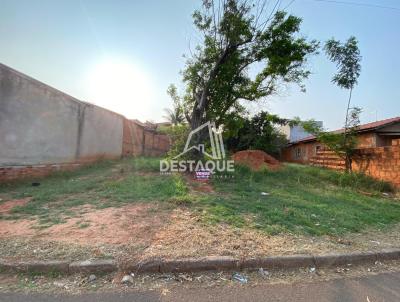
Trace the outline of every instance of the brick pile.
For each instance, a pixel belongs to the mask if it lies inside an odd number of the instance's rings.
[[[320,167],[324,167],[336,170],[345,170],[345,161],[333,151],[327,150],[318,150],[315,156],[310,159],[310,163],[311,165]]]

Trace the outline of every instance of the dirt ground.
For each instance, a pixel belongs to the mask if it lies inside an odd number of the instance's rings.
[[[32,198],[25,198],[23,199],[16,199],[8,201],[5,202],[0,204],[0,214],[8,214],[14,207],[26,205],[31,199]]]
[[[118,208],[108,208],[96,210],[86,206],[79,209],[82,212],[86,212],[77,217],[69,218],[65,223],[57,224],[45,229],[38,228],[36,220],[18,219],[20,220],[0,220],[0,238],[24,237],[50,240],[67,243],[93,245],[100,243],[103,244],[128,244],[131,240],[147,242],[164,223],[165,216],[164,214],[148,204],[135,204]],[[11,201],[0,206],[0,211],[4,211],[5,208],[11,208]],[[13,205],[20,205],[23,200],[15,200]],[[153,211],[158,214],[149,214],[149,210]]]
[[[19,259],[57,259],[80,260],[94,258],[114,257],[121,261],[143,261],[154,258],[167,258],[198,257],[216,255],[233,256],[238,258],[272,255],[305,254],[322,254],[336,252],[375,250],[400,247],[400,224],[386,231],[366,230],[362,233],[346,235],[340,238],[328,236],[313,237],[309,236],[281,235],[271,236],[256,230],[235,228],[228,225],[204,225],[198,215],[183,207],[173,210],[149,203],[136,203],[131,205],[115,208],[96,209],[85,206],[80,209],[81,215],[44,229],[39,227],[36,220],[0,220],[0,258]],[[14,200],[0,204],[0,212],[5,213],[9,211],[15,206],[23,204],[30,200]]]

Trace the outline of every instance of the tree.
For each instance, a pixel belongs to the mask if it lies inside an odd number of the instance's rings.
[[[271,114],[265,111],[264,110],[251,118],[243,118],[242,124],[237,133],[226,140],[227,148],[231,151],[235,152],[240,150],[255,149],[262,150],[274,156],[278,156],[282,147],[284,147],[288,142],[285,135],[281,133],[277,127],[288,124],[289,120],[280,118],[276,115]]]
[[[342,141],[340,149],[339,150],[345,154],[345,163],[347,172],[352,170],[352,155],[353,151],[349,149],[351,146],[355,147],[356,145],[355,129],[359,123],[359,116],[361,109],[357,107],[352,108],[350,107],[353,88],[357,85],[361,70],[361,57],[357,39],[353,36],[352,36],[343,44],[336,40],[332,39],[327,41],[324,48],[329,59],[336,64],[338,69],[337,72],[332,79],[332,82],[341,88],[349,90],[349,96],[347,104],[343,137],[339,140]]]
[[[273,10],[268,12],[266,8],[267,1],[257,1],[257,5],[248,0],[203,0],[202,10],[196,10],[193,15],[194,23],[202,38],[201,44],[197,45],[195,49],[187,59],[185,67],[182,73],[186,91],[182,99],[185,110],[185,116],[193,130],[208,120],[214,120],[217,125],[226,124],[243,114],[245,108],[240,101],[256,101],[276,93],[281,83],[297,83],[304,90],[303,80],[308,77],[310,73],[306,68],[307,57],[317,51],[318,44],[315,40],[309,41],[299,35],[301,19],[281,11],[275,11],[279,1],[277,1]]]
[[[180,98],[178,96],[176,87],[174,85],[170,85],[167,90],[168,95],[169,94],[173,101],[173,109],[165,108],[164,110],[167,115],[163,117],[174,126],[181,124],[185,121],[184,113],[183,115],[183,109]]]
[[[360,123],[359,116],[361,112],[361,108],[355,107],[349,111],[348,116],[346,120],[346,128],[343,129],[343,131],[333,132],[329,132],[325,130],[318,124],[313,120],[300,123],[306,131],[315,135],[317,140],[329,148],[329,150],[333,151],[341,158],[345,161],[345,170],[347,173],[352,171],[352,162],[357,144],[357,129]]]

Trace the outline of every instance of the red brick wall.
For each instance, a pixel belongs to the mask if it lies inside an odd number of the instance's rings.
[[[400,187],[400,141],[396,140],[393,146],[372,148],[359,149],[353,161],[353,170],[364,173],[378,179],[381,179],[390,182],[394,184],[398,187]]]
[[[316,155],[317,146],[323,147],[323,145],[319,143],[314,141],[309,142],[301,143],[294,145],[288,147],[283,150],[282,155],[282,159],[285,161],[292,162],[305,163],[309,163],[312,158]],[[377,145],[378,136],[374,133],[365,133],[357,135],[357,140],[358,148],[365,148],[376,147]],[[296,156],[297,152],[296,151],[299,147],[301,151],[301,156],[299,157]]]
[[[170,141],[167,135],[157,133],[156,131],[148,129],[137,123],[129,120],[125,120],[124,123],[123,148],[123,156],[138,156],[142,155],[149,156],[159,156],[164,154],[169,151],[170,147]]]
[[[358,148],[367,148],[376,147],[377,145],[377,135],[374,133],[362,133],[357,136],[357,144]]]
[[[144,149],[144,128],[134,123],[131,123],[132,131],[133,154],[133,156],[138,156],[143,155]]]
[[[152,153],[153,156],[159,156],[165,154],[170,148],[170,140],[168,136],[166,135],[159,134],[155,134],[154,137],[154,141]]]
[[[360,135],[359,142],[359,148],[353,162],[353,171],[364,173],[378,179],[384,180],[392,183],[399,187],[400,187],[400,139],[393,139],[391,142],[391,146],[381,147],[370,147],[366,148],[362,146],[369,146],[373,145],[376,139],[372,133],[367,135]],[[284,149],[282,153],[282,160],[290,162],[294,162],[308,164],[310,163],[319,166],[323,166],[329,168],[344,169],[344,162],[334,155],[329,151],[322,151],[316,155],[312,155],[318,143],[314,142],[307,142],[309,143],[298,144]],[[296,157],[296,148],[301,148],[301,158]]]
[[[0,167],[0,182],[4,182],[11,181],[19,179],[28,178],[33,178],[46,176],[54,172],[59,171],[70,171],[81,167],[83,163],[68,163],[64,164],[55,164],[37,165],[15,166],[10,166]]]
[[[314,142],[301,143],[285,148],[282,152],[281,158],[283,161],[301,163],[309,163],[312,157],[316,155],[317,146],[322,146],[320,143],[316,142],[312,141]],[[300,157],[297,156],[298,152],[297,153],[298,148],[300,151]]]
[[[38,178],[43,177],[49,175],[54,172],[61,171],[71,171],[77,169],[81,167],[101,160],[110,159],[115,159],[120,158],[113,156],[95,156],[91,157],[87,157],[83,158],[78,161],[69,163],[55,163],[47,164],[25,165],[1,166],[0,169],[0,183],[5,182],[12,181],[20,179],[29,178]]]
[[[124,119],[123,126],[123,141],[122,156],[132,156],[133,154],[134,149],[133,146],[132,133],[133,131],[132,126],[130,121],[126,119]]]

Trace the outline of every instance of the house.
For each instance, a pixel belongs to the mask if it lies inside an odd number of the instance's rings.
[[[310,133],[306,131],[305,130],[301,125],[291,125],[287,124],[280,127],[280,132],[284,134],[289,142],[292,143],[303,139],[307,137],[310,137]],[[317,121],[315,122],[319,127],[323,128],[323,122],[321,121]]]
[[[368,148],[383,147],[392,145],[392,140],[400,139],[400,117],[396,117],[375,122],[360,125],[357,130],[357,136],[358,142],[357,149]],[[322,144],[318,142],[314,135],[309,136],[290,143],[283,151],[283,160],[291,162],[308,163],[316,156],[318,151],[323,149]],[[332,132],[340,133],[344,131],[344,129],[340,129]]]
[[[357,146],[352,165],[353,171],[364,173],[378,179],[384,180],[392,183],[396,186],[400,187],[400,116],[371,123],[360,125],[357,130]],[[307,164],[340,170],[345,169],[345,164],[343,159],[316,140],[316,136],[309,136],[294,142],[290,143],[282,151],[282,159],[283,161]],[[344,129],[340,129],[333,132],[339,133],[343,133]]]

